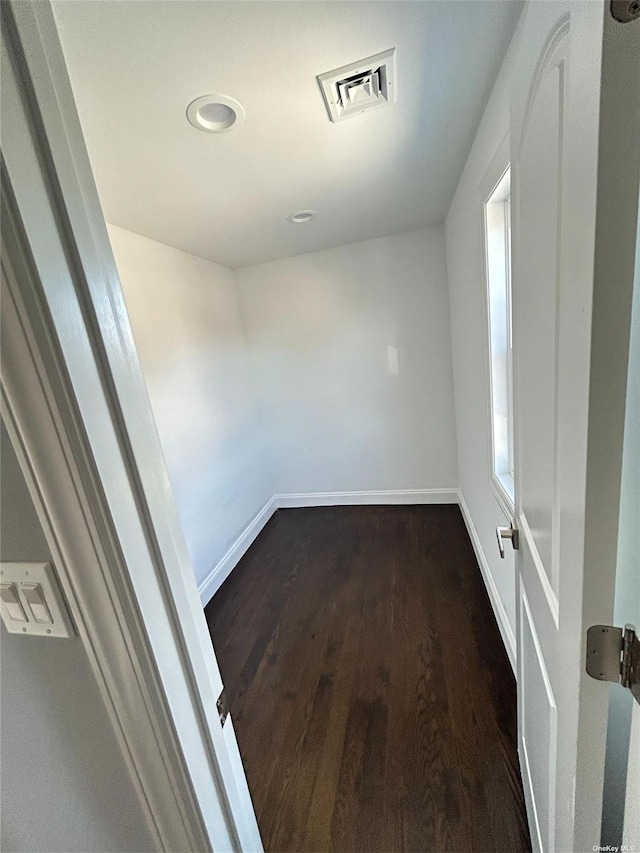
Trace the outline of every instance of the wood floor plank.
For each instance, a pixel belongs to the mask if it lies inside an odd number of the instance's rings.
[[[328,507],[278,511],[205,610],[225,685],[264,845],[267,853],[304,853],[308,851],[446,853],[515,853],[531,850],[516,747],[516,685],[458,506],[383,507]]]

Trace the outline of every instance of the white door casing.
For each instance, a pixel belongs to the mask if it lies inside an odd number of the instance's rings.
[[[2,3],[3,313],[3,415],[55,559],[55,567],[81,639],[84,643],[159,850],[262,850],[262,846],[231,721],[221,727],[215,704],[222,685],[169,483],[53,19],[48,3]]]
[[[630,214],[635,205],[624,186],[625,173],[632,186],[639,158],[629,150],[638,128],[638,110],[631,105],[624,67],[610,58],[628,48],[638,21],[626,26],[613,21],[606,5],[594,2],[528,3],[521,24],[519,49],[512,82],[511,123],[514,349],[516,429],[516,511],[520,537],[517,567],[519,750],[534,850],[561,851],[591,850],[599,842],[608,691],[584,674],[584,635],[589,623],[611,621],[615,576],[618,506],[631,288],[627,257],[632,244],[626,222],[612,232],[612,217]],[[612,235],[617,243],[615,257],[610,256]],[[638,60],[630,59],[628,73]]]

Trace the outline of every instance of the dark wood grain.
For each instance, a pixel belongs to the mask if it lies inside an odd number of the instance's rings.
[[[277,512],[205,611],[222,673],[265,849],[269,853],[313,851],[414,851],[517,853],[530,849],[516,745],[516,696],[514,679],[458,506],[294,508]]]

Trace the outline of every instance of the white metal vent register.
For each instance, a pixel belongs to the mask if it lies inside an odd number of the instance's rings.
[[[397,89],[396,76],[396,48],[388,50],[365,59],[320,75],[317,78],[321,87],[325,102],[331,121],[336,122],[358,114],[383,107],[395,102]]]

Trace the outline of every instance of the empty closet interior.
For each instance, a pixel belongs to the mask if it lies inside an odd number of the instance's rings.
[[[338,614],[347,574],[359,607],[342,612],[349,627],[331,646],[332,614],[327,614],[325,645],[314,652],[315,621],[293,638],[318,658],[318,684],[328,677],[324,655],[347,647],[359,614],[373,626],[387,618],[394,594],[426,605],[416,617],[449,623],[426,606],[430,596],[447,608],[475,622],[467,640],[487,672],[477,688],[494,707],[512,708],[490,735],[509,742],[504,776],[491,788],[486,782],[475,842],[507,849],[527,849],[528,837],[514,745],[515,577],[512,553],[502,562],[488,537],[505,520],[504,503],[491,485],[490,357],[481,190],[508,132],[510,46],[522,7],[520,2],[81,2],[52,4],[149,395],[197,584],[219,657],[249,775],[294,773],[296,790],[306,791],[304,829],[293,828],[279,818],[275,789],[260,789],[257,818],[273,849],[293,849],[355,849],[354,823],[340,818],[341,777],[336,770],[330,819],[313,811],[324,794],[281,763],[260,767],[248,753],[249,710],[235,703],[273,649],[272,636],[288,626],[256,621],[256,609],[280,606],[301,572],[309,572],[308,596],[296,606],[322,610],[329,595]],[[353,666],[364,686],[380,682],[380,695],[365,695],[346,714],[343,734],[363,730],[372,743],[392,712],[384,703],[405,657],[389,632],[390,655],[368,672],[376,644],[353,647]],[[447,840],[430,836],[421,802],[399,796],[396,810],[379,800],[386,828],[403,813],[405,849],[431,849]],[[389,740],[381,765],[356,771],[375,781],[361,790],[360,820],[375,828],[377,782],[398,753]],[[437,796],[445,809],[466,785],[442,767]],[[418,553],[441,562],[446,582],[423,588]],[[363,849],[401,849],[392,838],[370,838]],[[305,759],[317,768],[331,741],[324,740]],[[313,575],[313,557],[333,569],[324,579]],[[389,585],[400,562],[416,574]],[[415,659],[435,652],[416,639]],[[498,670],[492,671],[485,650],[490,647]],[[516,797],[508,817],[500,804]],[[357,574],[368,560],[371,580]],[[272,706],[273,726],[285,705]],[[447,557],[446,538],[459,541]],[[444,676],[429,689],[445,691]],[[224,601],[224,613],[214,614],[215,601]],[[483,734],[473,729],[479,755]],[[289,709],[292,721],[307,712]]]
[[[276,507],[369,502],[456,502],[459,484],[453,371],[470,354],[476,361],[482,354],[456,318],[455,268],[477,247],[479,231],[451,221],[445,238],[445,222],[482,114],[522,8],[519,3],[403,3],[59,2],[54,11],[146,381],[196,577],[206,604],[253,533]],[[391,50],[394,96],[333,122],[320,76],[360,62]],[[219,94],[240,105],[234,125],[217,133],[192,125],[186,113],[195,100]],[[313,210],[310,222],[290,222],[295,213]],[[361,85],[351,97],[367,100],[367,85]],[[496,116],[494,135],[500,141],[502,116]]]

